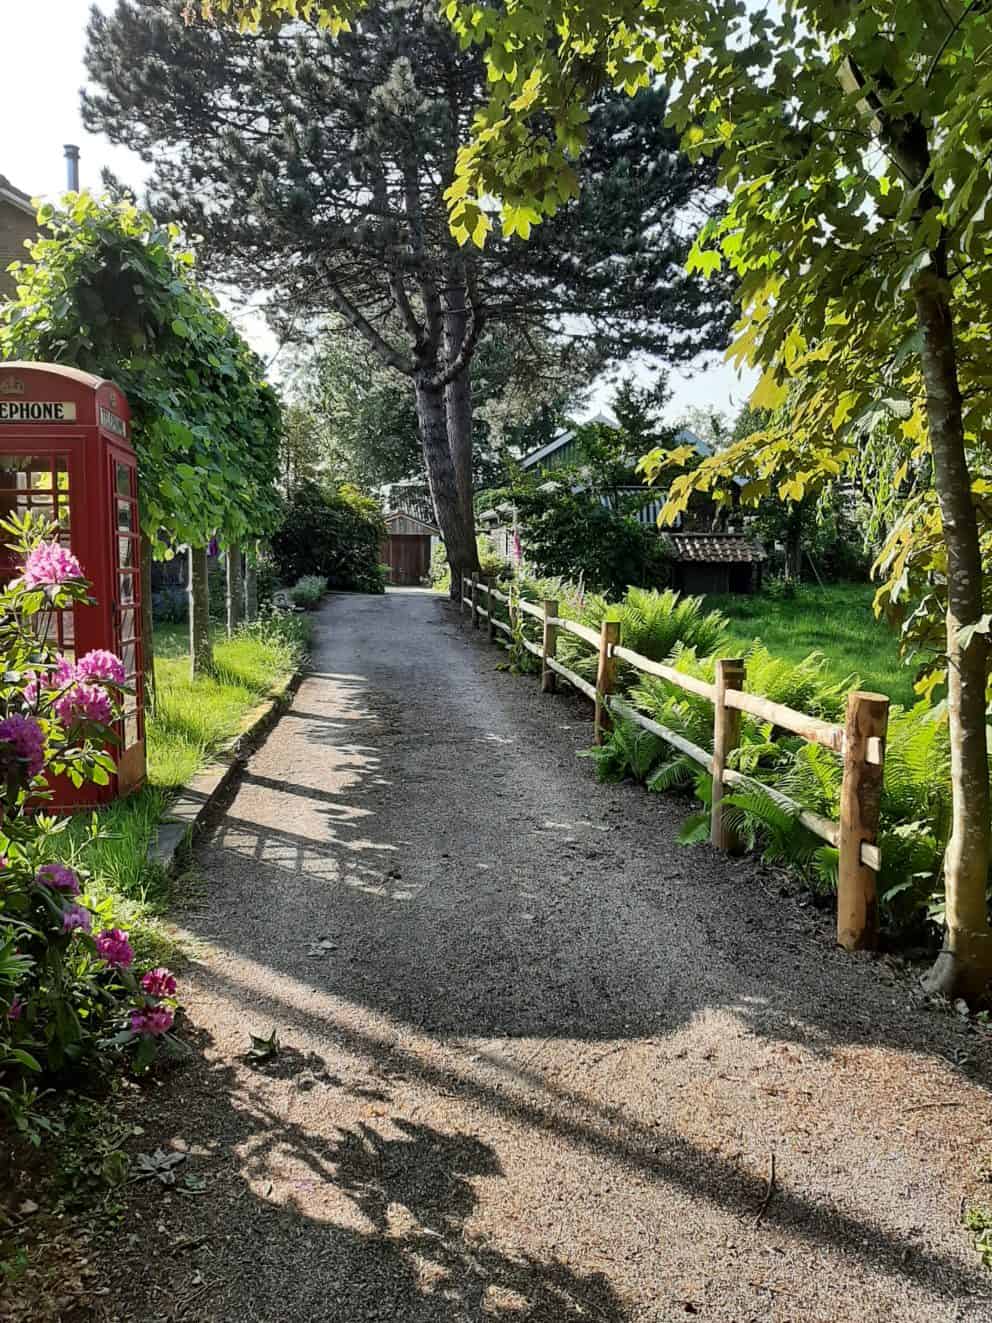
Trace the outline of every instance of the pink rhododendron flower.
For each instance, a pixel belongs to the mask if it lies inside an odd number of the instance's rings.
[[[23,1013],[25,1004],[19,996],[15,994],[7,1012],[7,1018],[12,1021],[21,1020]]]
[[[67,907],[63,912],[62,920],[63,924],[63,930],[70,933],[77,930],[89,933],[92,927],[92,915],[87,909],[79,905],[74,904]]]
[[[133,962],[134,954],[129,942],[127,933],[119,929],[110,929],[101,933],[94,939],[97,952],[108,966],[121,969],[128,968]]]
[[[72,895],[77,895],[80,890],[78,875],[69,867],[56,863],[49,863],[40,866],[35,875],[36,884]]]
[[[106,681],[119,686],[125,683],[125,669],[122,661],[112,652],[102,649],[97,649],[89,652],[79,659],[75,667],[76,677],[83,681]]]
[[[32,706],[36,703],[40,690],[57,691],[73,683],[77,677],[73,662],[60,654],[53,669],[44,673],[40,678],[36,672],[29,672],[30,680],[24,687],[23,694],[26,702]]]
[[[57,543],[43,543],[32,550],[27,556],[21,581],[29,588],[61,584],[70,579],[81,579],[83,574],[79,561],[71,551]]]
[[[53,703],[53,710],[65,726],[71,726],[74,722],[85,720],[106,724],[110,723],[113,718],[113,708],[110,698],[104,690],[96,685],[76,683]]]
[[[33,777],[41,771],[44,765],[44,751],[45,739],[41,727],[34,718],[14,714],[0,721],[0,743],[6,743],[12,746],[18,757],[26,761],[29,775]]]
[[[174,1014],[170,1008],[162,1006],[157,1006],[152,1008],[132,1010],[130,1014],[130,1027],[133,1032],[146,1036],[160,1036],[168,1031],[172,1027],[174,1020]]]
[[[177,985],[175,977],[167,968],[159,967],[149,971],[141,978],[141,986],[144,992],[151,996],[161,998],[175,995]]]

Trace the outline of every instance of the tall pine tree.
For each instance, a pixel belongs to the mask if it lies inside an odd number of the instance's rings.
[[[87,126],[136,151],[153,165],[150,200],[204,236],[204,259],[213,276],[246,289],[266,288],[285,322],[333,312],[349,324],[381,362],[410,380],[434,506],[457,575],[476,567],[472,491],[472,360],[486,325],[567,327],[612,356],[640,349],[683,360],[724,342],[728,309],[721,290],[684,275],[693,211],[712,209],[711,169],[689,164],[663,124],[664,94],[605,98],[594,108],[586,156],[588,188],[526,245],[527,219],[518,217],[515,234],[492,238],[483,251],[456,243],[449,230],[444,192],[453,180],[457,151],[486,95],[485,71],[477,51],[463,51],[429,6],[387,0],[364,9],[354,31],[333,40],[313,23],[249,35],[227,26],[188,26],[172,0],[121,0],[112,16],[94,12],[89,29],[87,70],[99,90],[83,97]]]

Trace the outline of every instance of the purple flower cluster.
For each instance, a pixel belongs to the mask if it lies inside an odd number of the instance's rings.
[[[15,714],[0,720],[0,743],[7,743],[13,748],[17,756],[26,762],[29,776],[33,777],[42,771],[44,764],[45,737],[39,723],[32,718]]]
[[[141,986],[143,991],[150,996],[159,998],[174,996],[177,986],[175,977],[167,968],[159,967],[148,971],[141,979]]]
[[[58,543],[43,543],[33,549],[26,558],[22,580],[26,587],[31,588],[60,585],[71,579],[83,579],[83,573],[79,561],[73,553]]]
[[[78,895],[80,891],[80,886],[77,874],[69,867],[56,863],[48,863],[40,866],[35,875],[35,881],[37,885],[43,886],[71,895]]]
[[[74,904],[69,906],[64,910],[62,915],[63,931],[70,933],[79,930],[87,933],[91,932],[92,924],[92,916],[89,910],[79,905]]]
[[[94,943],[98,954],[110,968],[127,969],[133,962],[134,954],[126,932],[116,928],[103,931],[95,938]]]
[[[75,678],[84,682],[100,681],[123,686],[126,678],[123,662],[113,653],[104,649],[96,649],[89,652],[79,659],[74,668]]]
[[[68,727],[76,722],[84,720],[105,724],[109,724],[113,718],[113,706],[107,693],[96,684],[75,683],[53,703],[53,710],[63,724]]]
[[[34,673],[24,690],[24,698],[30,706],[36,702],[41,688],[60,694],[53,704],[53,710],[64,725],[69,726],[82,719],[109,725],[114,715],[113,704],[110,697],[101,686],[105,684],[124,685],[126,677],[123,662],[114,654],[104,649],[96,649],[86,654],[75,664],[60,654],[54,668],[41,679]]]
[[[143,1036],[156,1037],[163,1035],[172,1027],[174,1020],[174,1013],[170,1008],[163,1006],[156,1006],[133,1009],[130,1014],[130,1028],[135,1033]]]

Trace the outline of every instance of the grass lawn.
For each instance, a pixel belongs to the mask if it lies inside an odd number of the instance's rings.
[[[899,705],[912,706],[917,699],[913,692],[913,668],[900,663],[896,636],[884,621],[876,619],[871,608],[875,590],[871,584],[837,584],[824,586],[802,585],[791,600],[763,595],[709,595],[705,605],[718,609],[729,617],[732,636],[744,647],[757,637],[775,656],[798,661],[814,651],[824,654],[829,672],[839,680],[855,674],[862,688],[884,693]]]
[[[247,634],[230,639],[221,631],[214,632],[214,674],[190,681],[188,640],[185,626],[165,626],[155,630],[156,712],[147,724],[149,785],[169,790],[184,784],[220,749],[240,732],[247,713],[284,684],[296,665],[296,652],[281,639],[265,641]]]
[[[147,862],[147,847],[172,795],[243,729],[249,712],[285,685],[305,652],[309,637],[309,624],[305,616],[288,617],[281,630],[258,628],[229,640],[219,628],[214,637],[215,673],[190,680],[186,626],[159,626],[154,635],[157,702],[155,715],[147,720],[148,784],[141,792],[108,807],[98,815],[101,839],[87,840],[91,821],[82,814],[71,822],[67,842],[90,874],[87,896],[102,908],[104,922],[128,929],[141,959],[155,963],[177,958],[167,931],[157,921],[169,902],[170,882]]]

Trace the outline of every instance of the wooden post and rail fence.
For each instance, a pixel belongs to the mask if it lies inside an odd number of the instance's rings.
[[[742,659],[719,659],[713,684],[651,660],[621,645],[619,622],[604,621],[599,631],[558,615],[558,602],[546,601],[539,605],[499,591],[490,580],[476,574],[462,580],[461,607],[470,610],[475,629],[485,619],[490,640],[503,633],[510,644],[515,639],[541,662],[541,691],[555,693],[559,675],[594,704],[595,741],[602,744],[614,716],[626,719],[652,733],[712,773],[711,845],[733,853],[740,845],[723,812],[722,801],[728,788],[757,788],[797,818],[805,828],[838,850],[837,941],[849,951],[874,947],[878,930],[876,875],[882,863],[877,839],[889,702],[885,695],[859,691],[849,692],[844,725],[831,723],[746,691],[746,665]],[[843,759],[838,822],[804,808],[779,791],[728,765],[740,738],[741,716],[745,713],[835,752]],[[714,707],[713,753],[649,718],[615,693],[617,668],[619,662],[708,700]],[[562,631],[577,637],[598,653],[597,683],[595,687],[557,659],[557,643]],[[522,636],[520,615],[527,615],[542,623],[541,644]],[[507,606],[510,622],[496,618],[494,603]]]

